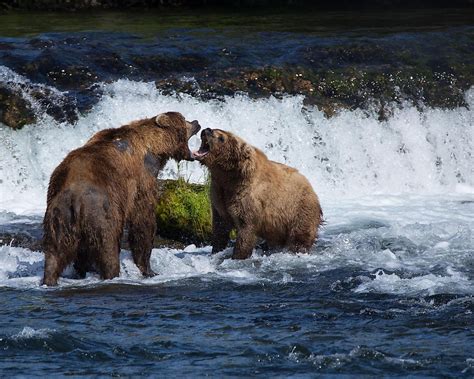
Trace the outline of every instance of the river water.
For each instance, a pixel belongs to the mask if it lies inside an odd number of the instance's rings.
[[[146,57],[152,49],[174,53],[208,40],[204,55],[222,47],[222,38],[239,51],[239,58],[254,65],[279,62],[283,50],[317,37],[330,46],[345,39],[380,36],[391,41],[412,41],[444,40],[473,31],[460,14],[455,11],[446,22],[439,14],[433,14],[434,24],[419,25],[420,14],[407,15],[400,24],[375,25],[363,17],[359,24],[347,14],[321,14],[317,19],[321,24],[308,27],[306,16],[269,16],[260,25],[257,18],[228,15],[215,25],[216,15],[158,17],[155,27],[149,14],[142,25],[136,14],[123,26],[124,15],[103,13],[104,23],[68,14],[71,24],[56,15],[33,16],[25,14],[4,19],[2,46],[10,46],[0,60],[0,81],[11,88],[20,88],[36,113],[36,121],[16,131],[0,124],[0,232],[13,235],[15,240],[0,244],[0,371],[3,376],[228,376],[312,377],[318,375],[473,377],[474,370],[474,88],[462,92],[465,105],[450,108],[425,106],[401,101],[384,120],[371,108],[344,108],[329,118],[317,107],[306,104],[302,95],[256,97],[243,93],[207,99],[189,94],[162,92],[144,69],[128,75],[105,68],[86,90],[56,86],[38,74],[20,70],[21,63],[37,56],[37,41],[70,41],[56,61],[76,63],[81,51],[89,53],[97,41],[107,42],[122,57],[132,54]],[[229,261],[230,249],[211,257],[210,247],[156,248],[152,254],[152,267],[158,276],[143,280],[126,249],[121,252],[121,276],[107,282],[90,273],[85,280],[75,280],[72,268],[67,269],[57,289],[40,287],[44,261],[40,247],[15,242],[40,240],[48,180],[53,169],[70,150],[82,145],[94,132],[169,110],[178,111],[207,127],[229,129],[266,152],[269,157],[297,168],[308,177],[321,199],[326,222],[310,254],[304,255],[279,251],[267,256],[257,249],[249,261]],[[31,87],[46,88],[59,103],[73,92],[79,109],[75,120],[58,120],[45,112],[32,96]],[[170,163],[161,175],[166,178],[181,175],[195,182],[205,181],[206,171],[196,162],[179,165]],[[277,45],[267,50],[258,49],[265,37]],[[246,26],[244,37],[238,35],[235,24]],[[196,148],[200,142],[195,136],[189,143]],[[89,102],[87,109],[80,110],[81,101]],[[93,42],[76,43],[83,38]]]

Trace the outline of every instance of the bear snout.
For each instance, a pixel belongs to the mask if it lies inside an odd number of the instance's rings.
[[[192,127],[192,134],[190,135],[194,135],[198,133],[201,128],[201,127],[198,121],[197,120],[193,120],[191,123]]]
[[[214,131],[210,128],[208,128],[204,129],[201,133],[201,136],[208,137],[212,136],[213,132]]]

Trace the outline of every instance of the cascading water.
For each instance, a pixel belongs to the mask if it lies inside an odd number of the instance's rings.
[[[208,127],[230,130],[264,151],[270,158],[297,168],[305,174],[323,199],[359,197],[365,195],[385,193],[415,193],[420,194],[472,192],[474,187],[474,159],[472,149],[474,138],[474,90],[469,90],[465,95],[469,108],[445,110],[427,108],[423,110],[408,105],[395,109],[393,115],[385,121],[379,121],[376,115],[360,110],[352,111],[346,110],[329,119],[317,108],[303,106],[303,97],[293,96],[255,100],[243,95],[205,102],[187,95],[173,96],[160,94],[153,83],[120,80],[110,84],[102,84],[104,95],[90,112],[80,117],[76,124],[59,123],[46,114],[41,114],[37,123],[16,131],[3,127],[0,133],[0,180],[2,193],[0,207],[5,211],[35,210],[44,209],[46,190],[50,174],[69,151],[84,144],[88,138],[101,129],[119,126],[138,118],[149,117],[164,111],[176,110]],[[185,165],[180,172],[192,181],[203,181],[206,174],[197,162]],[[7,68],[0,67],[3,78],[9,78],[12,86],[28,81]],[[177,175],[176,164],[170,163],[163,174],[168,177]]]

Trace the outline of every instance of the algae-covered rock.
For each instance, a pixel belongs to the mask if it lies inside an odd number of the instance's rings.
[[[157,234],[162,237],[188,243],[202,243],[209,242],[212,228],[211,213],[211,208],[209,196],[209,184],[196,184],[190,183],[181,178],[177,180],[159,180],[158,186],[159,194],[158,202],[155,208],[157,223]]]

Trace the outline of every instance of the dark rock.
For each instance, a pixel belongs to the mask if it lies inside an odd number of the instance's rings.
[[[51,40],[42,38],[34,38],[30,40],[29,43],[33,48],[43,49],[52,47],[55,43]]]
[[[11,50],[14,48],[9,44],[0,42],[0,50]]]
[[[74,99],[66,96],[59,96],[51,90],[45,87],[37,87],[31,91],[30,94],[37,102],[40,109],[45,111],[45,113],[54,118],[56,121],[63,122],[73,123],[77,121],[78,117],[76,103]]]
[[[47,72],[47,75],[49,79],[51,84],[54,84],[57,88],[64,89],[85,89],[90,86],[97,81],[98,81],[99,77],[86,66],[68,66],[63,68],[59,67],[55,67]]]
[[[35,123],[37,119],[43,112],[52,117],[57,121],[72,123],[78,120],[77,106],[74,98],[58,93],[47,87],[30,83],[17,84],[13,85],[9,83],[0,83],[0,122],[14,129],[19,129],[25,125]],[[26,94],[29,99],[27,99],[21,94]]]
[[[177,72],[183,73],[200,71],[206,68],[208,61],[206,58],[195,55],[181,55],[177,57],[166,55],[142,55],[132,57],[132,61],[134,66],[141,71],[152,72],[160,76],[166,74]]]
[[[2,86],[0,82],[0,122],[14,129],[19,129],[25,125],[35,122],[35,116],[31,104],[22,97],[20,89],[18,90]]]
[[[102,70],[106,72],[110,75],[126,76],[130,74],[133,74],[134,70],[133,66],[124,61],[118,53],[105,51],[98,54],[91,54],[86,57],[91,59],[92,63]]]
[[[8,245],[13,247],[17,247],[26,248],[34,251],[38,251],[42,250],[42,240],[34,237],[30,235],[30,234],[26,232],[22,232],[14,233],[5,232],[0,234],[0,245]]]
[[[35,112],[45,112],[60,121],[75,122],[78,113],[87,112],[100,98],[103,86],[97,83],[106,83],[125,78],[135,81],[155,81],[157,88],[165,94],[185,93],[207,101],[246,92],[251,98],[281,97],[286,94],[303,96],[305,104],[318,106],[328,116],[334,115],[338,109],[376,109],[382,120],[392,113],[390,108],[397,107],[407,101],[414,105],[447,108],[465,106],[464,93],[474,84],[474,62],[472,58],[474,31],[473,27],[463,27],[458,30],[449,29],[441,33],[432,31],[393,33],[368,37],[353,36],[319,37],[273,33],[250,33],[248,38],[255,38],[243,44],[239,37],[216,36],[216,32],[166,32],[151,40],[124,33],[81,33],[70,36],[59,34],[42,35],[28,40],[5,42],[0,48],[0,59],[4,65],[30,80],[29,87],[24,89],[33,98]],[[47,90],[54,87],[60,91]],[[14,124],[21,126],[24,122]]]
[[[337,69],[315,69],[302,66],[272,66],[256,69],[234,69],[205,71],[195,75],[193,81],[176,75],[166,79],[157,81],[156,85],[164,94],[185,93],[207,100],[213,98],[217,99],[243,92],[254,98],[262,98],[270,96],[280,97],[285,94],[296,95],[304,95],[304,104],[317,106],[328,116],[334,115],[338,109],[379,109],[378,114],[381,119],[385,119],[392,113],[390,108],[406,101],[418,106],[430,106],[444,108],[451,108],[465,106],[464,93],[474,82],[474,74],[464,69],[457,71],[453,68],[442,72],[434,72],[425,66],[415,67],[405,67],[401,70],[383,64],[358,70],[351,65]],[[355,57],[344,51],[344,57],[350,56],[357,61],[366,59],[364,54]]]
[[[21,68],[21,72],[29,77],[34,78],[62,90],[75,90],[86,89],[99,80],[98,75],[91,70],[88,66],[83,66],[75,64],[68,64],[68,62],[61,60],[57,52],[49,48],[45,48],[37,58],[25,63]]]

